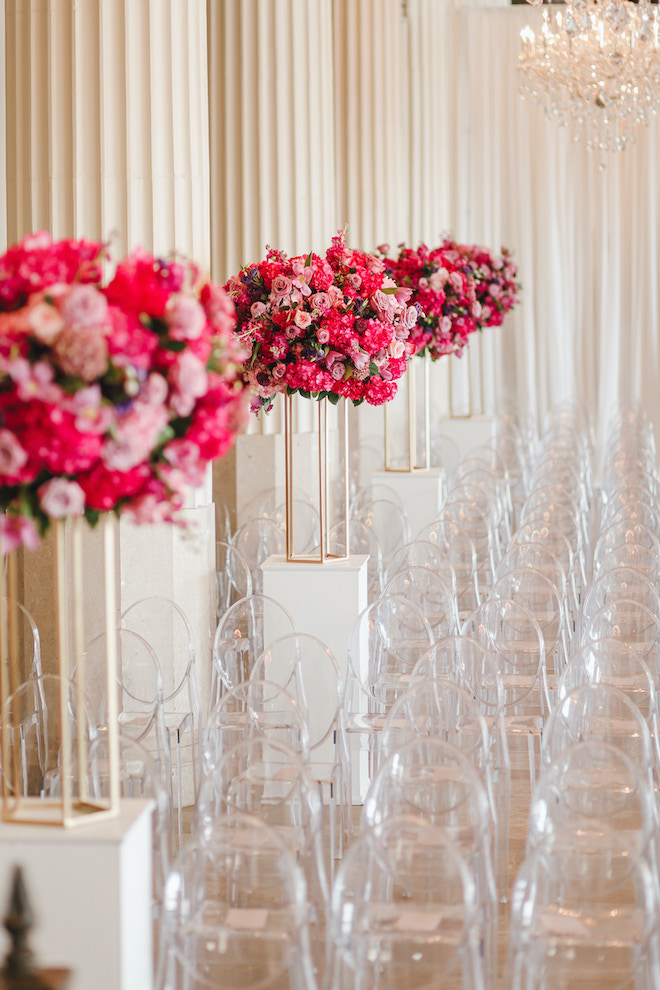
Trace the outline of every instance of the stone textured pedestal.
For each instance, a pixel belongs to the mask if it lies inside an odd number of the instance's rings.
[[[68,967],[73,971],[68,990],[151,990],[153,983],[152,908],[152,801],[139,799],[121,801],[119,817],[99,823],[86,823],[74,828],[0,823],[0,905],[4,907],[9,896],[14,867],[21,865],[35,920],[29,941],[41,965]]]

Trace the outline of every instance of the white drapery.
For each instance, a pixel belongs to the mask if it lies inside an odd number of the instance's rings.
[[[637,142],[620,153],[587,152],[570,131],[545,119],[542,109],[518,96],[516,70],[520,29],[529,22],[537,31],[541,13],[527,6],[463,8],[447,21],[453,36],[451,61],[446,64],[446,79],[456,98],[455,134],[449,136],[454,152],[450,175],[452,214],[449,222],[457,239],[499,245],[500,241],[515,250],[523,286],[523,303],[499,335],[491,376],[500,397],[512,394],[540,418],[555,401],[576,397],[587,404],[601,432],[619,399],[641,399],[658,432],[660,428],[660,389],[658,383],[660,209],[658,175],[660,131],[658,119],[637,130]]]

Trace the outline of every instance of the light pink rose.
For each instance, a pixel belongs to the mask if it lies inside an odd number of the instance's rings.
[[[338,361],[333,364],[331,371],[332,376],[335,381],[341,381],[344,377],[346,368],[344,362]]]
[[[266,310],[266,306],[263,302],[259,301],[255,301],[251,306],[250,311],[252,318],[256,319],[260,317]]]
[[[195,298],[186,293],[178,293],[170,298],[167,304],[165,318],[173,338],[178,340],[197,339],[201,336],[206,324],[206,318],[205,311]]]
[[[103,325],[107,317],[108,306],[106,297],[93,286],[88,284],[73,285],[69,292],[63,297],[60,303],[60,312],[67,323],[83,327]]]
[[[399,340],[395,340],[390,346],[390,351],[391,357],[397,359],[402,357],[405,353],[405,344]]]
[[[496,284],[494,284],[489,287],[489,292],[492,298],[496,300],[500,298],[502,294],[502,287]]]
[[[314,309],[318,309],[325,310],[330,306],[328,294],[325,292],[318,292],[311,296],[310,301],[311,304]]]
[[[330,307],[337,308],[343,304],[343,294],[339,287],[333,284],[328,287],[327,294]]]
[[[27,401],[36,398],[51,405],[58,404],[62,399],[63,394],[61,388],[54,383],[54,372],[52,366],[44,361],[38,361],[33,364],[23,358],[17,358],[7,364],[7,370],[17,387],[16,392],[20,400]]]
[[[275,277],[272,282],[272,294],[277,297],[282,297],[290,294],[292,287],[292,281],[287,277],[280,274]]]
[[[355,366],[358,371],[362,371],[367,370],[370,362],[370,355],[363,351],[359,351],[353,355],[353,362]]]
[[[451,331],[452,323],[451,319],[447,316],[443,316],[440,322],[440,328],[441,332],[447,334]]]
[[[296,309],[294,319],[295,324],[301,329],[305,329],[310,326],[312,322],[312,318],[310,313],[301,309]]]
[[[452,272],[449,274],[448,281],[449,283],[456,292],[461,292],[463,289],[463,278],[459,272]]]
[[[429,284],[429,280],[425,277],[420,277],[418,281],[418,285],[419,289],[424,290],[428,288]]]
[[[409,330],[413,328],[417,324],[419,315],[416,306],[411,306],[406,309],[403,320],[404,326]]]
[[[16,477],[28,460],[28,455],[15,436],[9,429],[0,429],[0,474],[9,477]]]
[[[374,308],[381,319],[386,322],[392,322],[396,315],[398,307],[394,295],[384,293],[378,288],[371,296],[371,301]]]
[[[97,326],[81,327],[67,325],[57,337],[52,347],[57,361],[64,374],[90,382],[103,376],[108,367],[108,351],[106,339],[101,328]]]
[[[29,307],[25,315],[26,324],[34,336],[43,344],[50,346],[65,326],[65,322],[57,308],[49,303],[41,301]]]
[[[357,273],[352,273],[348,275],[347,280],[350,286],[357,290],[361,287],[362,283],[361,276]]]
[[[273,369],[273,377],[278,380],[284,377],[286,370],[286,364],[279,362]]]
[[[169,375],[170,381],[177,392],[184,396],[195,399],[205,394],[208,387],[208,379],[205,365],[196,355],[189,351],[185,351],[180,354],[170,370]]]
[[[317,339],[321,344],[325,344],[329,342],[330,336],[328,330],[321,328],[317,333]]]
[[[429,279],[429,283],[430,287],[433,292],[441,292],[447,282],[449,275],[448,271],[444,268],[441,268],[432,274]]]
[[[470,309],[470,313],[473,318],[478,319],[481,315],[482,311],[482,307],[480,302],[476,301],[472,303]]]
[[[118,420],[113,437],[105,442],[102,451],[102,459],[105,465],[112,470],[127,471],[141,463],[147,461],[158,442],[160,436],[168,421],[168,412],[165,407],[136,402],[131,409]]]
[[[30,550],[36,550],[40,543],[39,536],[34,522],[30,519],[20,516],[0,514],[0,553],[6,555],[17,549],[18,547],[23,546]]]
[[[161,406],[165,403],[168,392],[168,387],[166,379],[159,373],[153,372],[148,377],[139,395],[140,402],[144,402],[153,405]]]
[[[40,505],[45,514],[54,520],[78,515],[83,511],[85,502],[85,495],[81,487],[75,481],[59,478],[54,478],[42,485],[37,489]]]
[[[379,245],[378,244],[377,249],[381,254],[388,255],[390,251],[390,243],[383,243]]]
[[[77,430],[82,433],[88,433],[101,435],[107,432],[115,417],[115,407],[102,404],[102,393],[99,385],[95,384],[78,390],[63,403],[64,407],[76,416],[75,425]]]

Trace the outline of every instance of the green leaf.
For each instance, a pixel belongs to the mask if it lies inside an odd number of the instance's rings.
[[[381,291],[386,294],[395,294],[398,290],[399,292],[399,286],[394,286],[392,287],[387,287],[382,289]]]
[[[100,513],[98,510],[88,507],[86,507],[84,511],[85,518],[91,527],[94,528],[98,524],[100,517]]]
[[[336,406],[338,404],[340,397],[339,395],[333,392],[329,392],[327,395],[328,400],[331,404]]]
[[[256,360],[261,346],[261,342],[257,341],[254,346],[252,354],[249,365],[252,369]]]
[[[356,407],[360,405],[364,402],[364,397],[352,400],[353,402],[354,407]]]
[[[161,346],[166,350],[176,353],[182,352],[187,347],[186,341],[182,340],[168,340],[170,341],[163,342]]]
[[[371,361],[369,364],[369,374],[373,376],[374,375],[378,375],[379,373],[379,369],[375,362]]]
[[[311,250],[307,257],[305,263],[305,267],[309,267],[311,265],[312,259],[312,253]]]

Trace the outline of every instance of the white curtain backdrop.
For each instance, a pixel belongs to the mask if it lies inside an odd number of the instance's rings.
[[[446,83],[455,94],[456,120],[450,139],[453,150],[449,225],[459,240],[484,242],[498,248],[500,242],[514,249],[523,286],[522,304],[502,331],[493,331],[498,345],[489,374],[499,398],[514,396],[541,419],[552,404],[567,397],[585,401],[601,434],[618,399],[641,399],[658,432],[660,428],[660,390],[658,380],[660,206],[658,194],[659,128],[657,119],[647,128],[638,129],[636,143],[619,153],[589,153],[570,131],[545,119],[542,109],[518,96],[516,70],[520,29],[529,22],[537,31],[542,13],[526,6],[462,8],[451,19],[451,60],[446,63]]]

